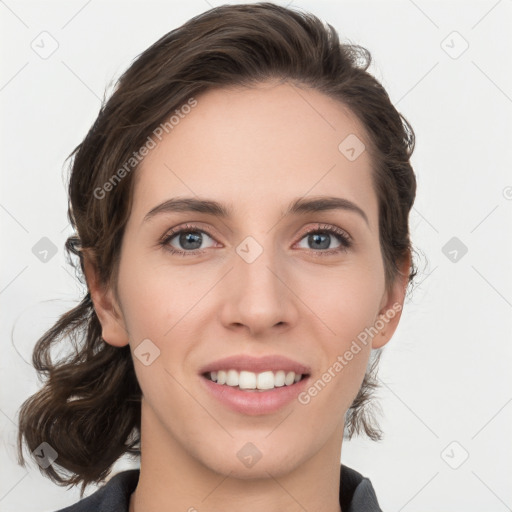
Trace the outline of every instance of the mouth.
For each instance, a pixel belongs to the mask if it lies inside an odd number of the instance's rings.
[[[305,388],[311,379],[312,367],[284,355],[272,354],[256,357],[250,354],[242,353],[223,358],[208,363],[199,369],[198,376],[207,395],[225,407],[240,414],[251,415],[271,414],[292,403]]]
[[[234,389],[250,392],[262,392],[271,391],[283,387],[289,387],[308,378],[310,374],[299,374],[292,371],[287,372],[282,370],[276,372],[272,371],[267,371],[258,373],[246,371],[239,372],[232,369],[230,370],[225,370],[206,372],[202,373],[202,377],[220,386],[228,386]]]
[[[200,379],[207,394],[228,409],[239,414],[251,416],[270,414],[277,412],[282,408],[294,402],[307,385],[310,378],[310,374],[294,374],[294,372],[287,372],[284,376],[279,372],[263,372],[256,374],[256,383],[253,376],[247,375],[242,371],[241,379],[237,380],[238,374],[236,370],[221,371],[201,373]],[[273,378],[268,374],[274,374]]]

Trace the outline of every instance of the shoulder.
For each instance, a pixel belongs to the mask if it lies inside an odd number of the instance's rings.
[[[115,475],[104,485],[97,490],[91,495],[68,507],[61,509],[55,512],[128,512],[130,496],[135,489],[139,478],[140,469],[133,469],[121,472]]]
[[[380,507],[372,484],[369,478],[365,477],[355,470],[342,464],[340,478],[340,504],[343,512],[382,512]]]

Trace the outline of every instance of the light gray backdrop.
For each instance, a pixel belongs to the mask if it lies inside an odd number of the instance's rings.
[[[342,461],[371,479],[384,511],[504,511],[512,508],[512,371],[512,271],[512,173],[511,115],[512,111],[511,40],[507,32],[512,22],[512,1],[416,1],[317,2],[296,0],[291,5],[308,9],[336,27],[343,39],[368,47],[375,61],[370,70],[383,83],[396,107],[411,123],[418,137],[413,162],[418,179],[418,195],[411,217],[412,240],[423,255],[417,286],[406,306],[397,332],[384,351],[381,368],[380,417],[386,439],[379,443],[358,439],[343,444]],[[175,2],[77,0],[34,2],[0,0],[1,50],[0,102],[2,111],[0,217],[3,241],[0,282],[1,333],[0,474],[0,511],[5,512],[51,511],[78,501],[78,489],[60,488],[41,475],[36,465],[24,470],[15,463],[16,419],[19,405],[40,386],[29,363],[34,342],[80,295],[81,289],[64,257],[64,242],[70,231],[66,217],[65,158],[79,143],[97,115],[101,99],[132,59],[166,32],[221,2],[210,0]],[[114,469],[123,469],[131,465],[123,459]]]

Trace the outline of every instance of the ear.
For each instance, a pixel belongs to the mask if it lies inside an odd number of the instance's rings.
[[[93,254],[87,249],[82,250],[85,276],[87,284],[93,303],[96,314],[102,327],[102,336],[103,340],[111,345],[119,347],[129,344],[129,338],[122,314],[114,295],[112,289],[100,281],[96,263]]]
[[[408,282],[411,260],[410,254],[400,267],[400,272],[396,277],[390,289],[386,291],[381,302],[379,314],[374,323],[375,328],[379,331],[372,339],[372,348],[380,348],[389,342],[399,323],[405,299]]]

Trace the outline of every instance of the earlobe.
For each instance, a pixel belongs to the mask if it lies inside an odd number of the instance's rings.
[[[96,314],[102,327],[102,336],[103,340],[111,345],[119,347],[129,344],[129,336],[124,324],[124,320],[111,288],[100,282],[99,276],[93,255],[87,250],[82,251],[83,256],[84,270],[86,280]]]
[[[389,342],[397,327],[400,319],[403,305],[403,299],[401,300],[396,300],[390,304],[379,314],[375,323],[375,326],[379,332],[372,338],[372,348],[380,348]]]
[[[387,344],[398,327],[405,299],[408,282],[410,263],[408,259],[406,263],[403,267],[403,270],[396,278],[390,292],[385,294],[385,303],[381,309],[375,323],[375,327],[380,331],[372,338],[372,348],[380,348]]]

